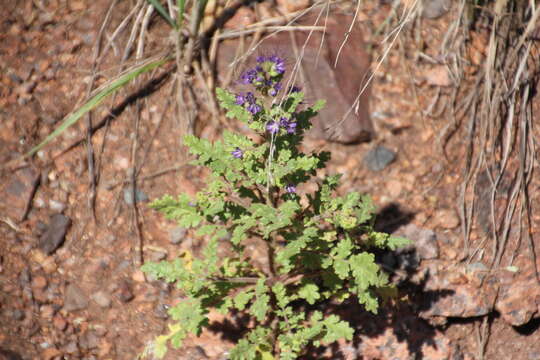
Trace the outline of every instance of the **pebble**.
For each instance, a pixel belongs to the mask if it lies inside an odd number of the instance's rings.
[[[46,349],[41,353],[41,359],[46,360],[52,360],[57,357],[61,355],[61,352],[57,349],[53,347],[50,347]]]
[[[443,209],[438,211],[436,215],[437,223],[439,226],[445,229],[453,229],[459,226],[460,222],[459,218],[454,210],[448,209]]]
[[[107,308],[111,306],[111,300],[107,293],[103,291],[98,291],[91,295],[92,300],[94,300],[100,307]]]
[[[48,255],[50,255],[55,252],[55,250],[59,248],[65,240],[65,236],[69,227],[71,224],[71,219],[61,214],[55,214],[51,216],[48,228],[46,232],[41,236],[39,240],[38,247]]]
[[[15,309],[12,313],[11,315],[14,320],[19,321],[23,320],[25,317],[25,316],[24,312],[19,309]]]
[[[73,284],[69,284],[66,288],[65,292],[64,301],[64,309],[69,312],[73,311],[82,310],[88,307],[88,300],[85,294],[77,285]]]
[[[32,279],[32,288],[35,290],[42,290],[46,288],[47,286],[47,281],[45,277],[41,276],[37,276]]]
[[[394,161],[396,157],[396,153],[393,151],[383,146],[378,146],[369,151],[364,158],[364,162],[370,171],[381,171]]]
[[[123,190],[123,196],[125,203],[129,205],[133,205],[134,204],[133,195],[133,189],[130,187],[128,187]],[[135,193],[135,202],[139,203],[140,202],[145,202],[149,200],[148,196],[141,190],[136,188]]]
[[[76,354],[78,351],[78,347],[76,342],[75,341],[71,341],[64,347],[64,351],[68,354]]]
[[[424,260],[435,259],[439,257],[439,246],[437,240],[437,235],[433,230],[421,228],[412,223],[401,227],[394,234],[400,236],[407,238],[413,242],[405,248],[404,251],[414,250],[419,257],[419,258]]]
[[[181,227],[176,227],[169,230],[169,238],[171,243],[174,244],[178,244],[185,238],[187,231],[185,228]]]
[[[119,300],[123,303],[127,303],[131,301],[134,297],[134,295],[132,291],[130,286],[127,281],[121,281],[118,286],[118,296]]]
[[[387,188],[388,194],[391,198],[398,198],[401,193],[402,193],[403,189],[402,183],[400,181],[396,180],[389,180],[386,187]]]
[[[49,202],[49,208],[54,211],[60,213],[61,213],[67,208],[66,204],[63,203],[59,201],[53,200],[51,199]]]
[[[52,305],[44,305],[40,307],[40,309],[41,317],[48,320],[52,319],[54,315],[55,311]]]
[[[59,314],[57,314],[53,319],[53,324],[55,328],[61,331],[63,331],[66,329],[67,325],[67,321]]]
[[[163,260],[167,258],[167,254],[166,252],[158,251],[154,251],[150,252],[149,260],[153,262],[158,262]]]
[[[451,0],[431,0],[427,1],[423,1],[423,7],[422,16],[428,19],[436,19],[442,16],[447,13],[451,6]]]
[[[132,279],[137,282],[145,282],[146,280],[145,274],[140,270],[135,270],[132,275]]]

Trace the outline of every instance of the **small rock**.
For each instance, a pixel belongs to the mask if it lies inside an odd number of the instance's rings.
[[[75,354],[79,351],[77,343],[75,341],[71,341],[64,347],[64,351],[68,354]]]
[[[452,85],[452,81],[448,70],[446,66],[442,65],[437,65],[426,71],[424,73],[425,78],[428,84],[434,86],[440,86],[444,87]]]
[[[57,349],[53,347],[50,347],[46,349],[41,353],[41,359],[46,360],[52,360],[58,356],[62,355],[61,354],[61,352]]]
[[[61,331],[63,331],[66,329],[67,325],[67,321],[59,314],[58,314],[54,316],[53,320],[53,324],[55,328]]]
[[[99,345],[99,339],[96,335],[94,331],[87,331],[80,339],[79,344],[82,349],[96,349]]]
[[[183,359],[196,360],[202,360],[209,359],[209,357],[201,346],[197,346],[193,347],[190,347],[185,349],[182,357]]]
[[[121,281],[118,286],[118,292],[117,292],[119,300],[123,303],[127,303],[133,299],[134,295],[129,284],[125,281]]]
[[[133,205],[134,204],[133,195],[133,189],[129,187],[128,187],[123,190],[123,195],[125,203],[129,205]],[[136,189],[135,192],[135,202],[139,203],[140,202],[144,202],[148,201],[148,197],[142,190]]]
[[[310,4],[310,0],[277,0],[277,3],[280,10],[285,13],[290,13],[302,10],[307,8]]]
[[[176,227],[174,228],[169,230],[169,238],[171,243],[173,244],[177,244],[179,243],[185,238],[187,231],[185,228],[181,227]]]
[[[428,19],[436,19],[442,16],[447,13],[451,6],[451,0],[424,0],[422,6],[423,10],[422,12],[422,16]]]
[[[48,320],[52,319],[55,311],[52,305],[44,305],[40,307],[40,309],[41,317]]]
[[[396,159],[396,153],[389,149],[383,146],[378,146],[368,152],[364,158],[364,162],[370,171],[380,171],[384,169]]]
[[[63,203],[55,200],[50,200],[49,203],[49,208],[54,211],[60,213],[61,213],[65,210],[67,206]]]
[[[132,279],[137,282],[145,282],[146,280],[145,274],[140,270],[136,270],[132,275]]]
[[[104,337],[108,332],[107,328],[103,325],[98,324],[94,326],[94,328],[96,335],[100,337]]]
[[[391,180],[387,182],[387,187],[388,195],[392,198],[398,198],[401,193],[403,189],[402,183],[400,181],[396,180]]]
[[[38,247],[48,255],[50,255],[57,249],[61,246],[64,241],[66,233],[68,229],[71,224],[71,219],[61,214],[55,214],[51,216],[49,225],[47,231],[41,236],[39,240]]]
[[[37,276],[32,279],[32,288],[35,290],[41,290],[45,289],[47,285],[47,281],[45,277],[41,276]]]
[[[454,210],[448,209],[442,209],[444,210],[439,210],[436,215],[437,223],[439,226],[445,229],[453,229],[459,226],[460,222],[459,218]]]
[[[85,309],[88,305],[88,300],[85,294],[77,285],[73,284],[69,284],[66,288],[64,300],[64,309],[69,312],[74,311],[81,310]]]
[[[109,296],[103,291],[99,291],[91,295],[92,300],[94,300],[100,307],[107,308],[111,306],[111,300]]]
[[[414,224],[411,223],[401,227],[393,234],[404,237],[412,241],[412,243],[402,250],[407,251],[414,250],[422,260],[435,259],[439,257],[439,247],[436,233],[431,230],[420,228]]]
[[[29,202],[34,194],[35,186],[40,180],[40,174],[35,171],[31,167],[27,167],[10,175],[9,179],[5,180],[0,183],[0,199],[2,199],[2,205],[6,205],[6,210],[9,209],[10,216],[17,219],[21,219],[25,213],[26,204]]]
[[[18,309],[15,309],[12,313],[11,315],[14,320],[19,321],[23,320],[25,317],[25,316],[24,312]]]
[[[154,251],[150,252],[149,260],[153,262],[158,262],[163,260],[167,258],[167,254],[166,252],[158,251]]]

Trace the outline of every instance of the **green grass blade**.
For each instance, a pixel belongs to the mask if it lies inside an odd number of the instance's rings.
[[[141,74],[152,70],[160,66],[169,61],[169,58],[164,58],[143,64],[119,77],[118,79],[107,85],[77,110],[66,117],[62,124],[44,139],[41,143],[30,150],[25,156],[26,157],[32,156],[34,154],[76,122],[84,115],[102,103],[108,96],[112,94],[132,80]]]
[[[173,28],[177,29],[177,26],[173,20],[166,11],[158,0],[147,0],[158,12]]]
[[[177,0],[178,15],[177,18],[177,29],[181,29],[183,22],[185,6],[185,0]]]

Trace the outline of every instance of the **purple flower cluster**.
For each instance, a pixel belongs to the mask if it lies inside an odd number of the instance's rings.
[[[296,193],[296,186],[293,184],[289,184],[285,186],[285,191],[290,194],[292,193]]]
[[[239,105],[244,106],[250,113],[254,115],[261,111],[262,107],[256,103],[256,99],[253,93],[252,92],[251,92],[244,93],[240,93],[236,95],[235,105]]]
[[[297,123],[288,119],[284,117],[282,117],[279,122],[279,123],[273,120],[268,122],[266,126],[266,130],[272,134],[276,134],[279,130],[281,128],[282,128],[289,134],[294,134],[296,131]]]
[[[241,159],[243,158],[243,152],[240,148],[236,147],[231,153],[234,158]]]
[[[259,91],[265,95],[268,95],[274,97],[282,88],[281,80],[285,71],[285,63],[283,59],[276,55],[272,55],[268,56],[258,56],[256,60],[257,64],[255,68],[247,70],[241,75],[240,82],[246,85],[252,85]]]

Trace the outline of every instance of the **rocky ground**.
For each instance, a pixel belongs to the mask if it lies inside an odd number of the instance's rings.
[[[351,46],[345,46],[337,69],[332,65],[353,13],[345,3],[329,24],[330,34],[320,62],[306,64],[306,78],[302,80],[309,98],[325,97],[332,107],[320,116],[318,129],[306,143],[307,148],[323,148],[333,153],[330,171],[343,174],[342,192],[354,190],[371,194],[379,209],[378,228],[414,239],[414,245],[394,253],[380,254],[380,261],[400,289],[400,299],[383,307],[378,316],[366,314],[352,303],[335,310],[350,319],[359,333],[354,342],[314,351],[310,358],[347,359],[540,359],[540,288],[531,254],[540,247],[540,226],[533,227],[530,239],[513,227],[501,265],[489,270],[490,239],[488,195],[477,190],[479,214],[468,245],[462,239],[462,218],[456,203],[461,184],[465,154],[464,137],[457,134],[442,151],[439,135],[452,119],[447,111],[432,115],[435,97],[449,97],[456,86],[444,65],[422,61],[408,28],[379,67],[376,60],[384,47],[378,29],[392,9],[381,1],[368,1],[358,16],[359,27],[350,33]],[[141,250],[146,262],[173,258],[186,249],[197,251],[200,241],[147,207],[148,200],[182,191],[193,194],[205,180],[199,169],[182,165],[184,155],[178,145],[182,127],[168,109],[171,90],[166,85],[134,105],[125,106],[92,136],[99,176],[94,213],[90,210],[91,188],[88,174],[85,120],[67,131],[23,167],[1,172],[0,190],[0,359],[133,359],[167,326],[167,309],[180,295],[165,284],[147,279],[139,269]],[[0,20],[0,162],[5,164],[29,150],[57,126],[62,118],[85,100],[91,75],[93,47],[110,2],[103,0],[4,2]],[[212,326],[197,338],[190,338],[182,349],[169,352],[169,359],[225,359],[239,329],[229,320],[212,313]],[[448,1],[436,1],[423,15],[421,51],[435,60],[441,40],[456,13]],[[350,91],[370,66],[374,73],[372,85],[361,99],[362,110],[340,125],[339,132],[328,141],[320,129],[355,100]],[[224,42],[218,53],[219,80],[224,84],[239,71],[227,66],[240,46],[236,40]],[[230,30],[245,25],[276,10],[261,3],[241,10],[226,25]],[[536,176],[531,182],[532,224],[540,224],[540,179]],[[289,55],[298,50],[285,37],[270,38],[265,48]],[[155,50],[162,46],[167,29],[158,23],[148,35],[148,49]],[[211,139],[219,137],[219,126],[201,115],[200,134]],[[278,1],[280,12],[292,12],[306,7],[307,1]],[[120,43],[113,43],[110,57],[102,61],[110,70],[121,53]],[[128,12],[131,5],[124,1],[112,17],[118,24]],[[107,117],[109,110],[104,107],[93,114],[95,123]],[[304,50],[310,59],[318,53],[316,40]],[[473,55],[478,66],[483,60],[481,47]],[[508,199],[504,194],[495,199],[502,208]],[[129,181],[134,171],[138,177],[136,190]],[[97,86],[106,80],[108,74],[97,74]],[[129,95],[130,88],[116,100],[118,104]],[[341,144],[357,140],[361,143]]]

